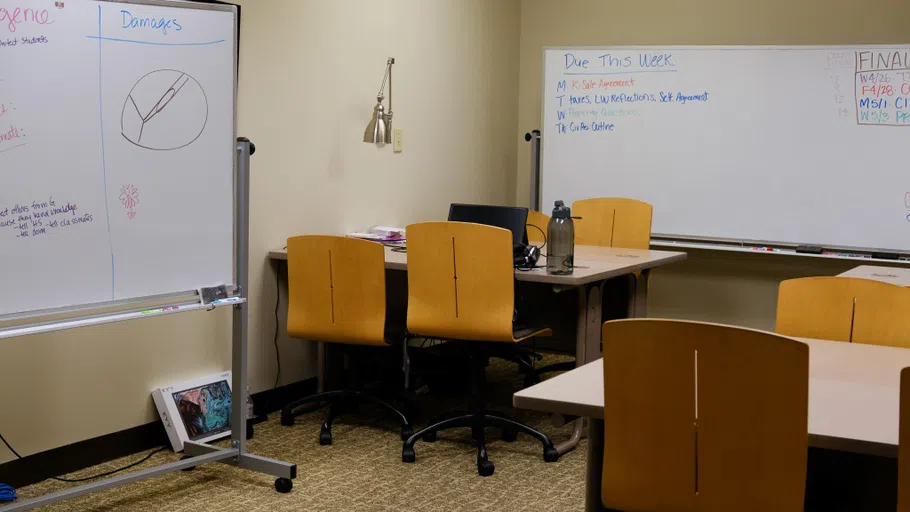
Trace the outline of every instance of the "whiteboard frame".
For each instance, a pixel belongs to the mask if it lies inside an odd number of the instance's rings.
[[[665,50],[669,48],[684,50],[699,50],[711,48],[717,51],[733,51],[770,50],[791,51],[814,50],[862,50],[889,49],[898,46],[908,46],[910,43],[840,45],[682,45],[648,46],[597,45],[593,46],[544,46],[541,55],[541,82],[540,139],[547,137],[547,128],[544,122],[546,110],[546,57],[548,51],[595,50],[607,49],[622,51],[644,51]],[[761,246],[788,247],[795,248],[804,243],[793,241],[748,239],[750,238],[729,238],[667,233],[651,233],[652,242],[656,239],[672,243],[678,242],[684,244],[712,245],[719,247],[733,244],[745,246]],[[873,248],[843,245],[823,245],[824,249],[865,253],[885,253],[896,254],[901,257],[910,256],[910,252],[888,248]],[[545,145],[541,142],[540,153],[540,171],[537,194],[537,203],[542,205],[543,191],[546,184],[546,175],[544,167],[545,157]],[[804,256],[803,252],[795,255]]]
[[[119,3],[137,5],[145,5],[206,11],[232,12],[234,16],[233,75],[233,101],[232,138],[226,146],[231,148],[233,165],[232,172],[233,189],[232,194],[232,211],[233,243],[232,260],[233,274],[231,283],[224,283],[234,294],[246,297],[245,290],[241,290],[237,284],[239,272],[237,255],[238,247],[237,218],[238,214],[237,195],[238,169],[236,145],[237,138],[239,69],[238,54],[240,33],[239,28],[238,8],[234,5],[201,3],[188,0],[92,0],[97,3]],[[175,304],[181,304],[192,298],[199,299],[198,290],[181,290],[168,293],[124,299],[81,304],[52,308],[47,308],[14,313],[0,316],[0,330],[5,330],[6,324],[28,319],[37,319],[53,315],[71,315],[70,319],[84,316],[88,319],[98,318],[98,310],[116,308],[126,308],[146,304],[170,301]],[[44,325],[44,322],[29,325]],[[122,313],[116,310],[113,314]],[[84,313],[96,313],[87,315]]]

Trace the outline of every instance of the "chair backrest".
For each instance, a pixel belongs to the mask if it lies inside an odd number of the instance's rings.
[[[861,343],[910,347],[910,316],[905,313],[910,307],[910,289],[887,283],[867,279],[838,277],[810,277],[784,281],[780,284],[777,307],[776,332],[782,335]]]
[[[856,285],[853,279],[832,277],[810,277],[787,280],[779,284],[775,332],[789,336],[823,339],[835,341],[850,341],[852,331],[853,313]]]
[[[761,331],[703,323],[665,320],[637,319],[606,322],[603,326],[603,349],[605,436],[602,490],[603,503],[609,508],[622,510],[751,511],[803,511],[808,444],[809,346],[794,340]]]
[[[893,284],[875,281],[870,281],[863,287],[866,293],[856,296],[852,336],[851,341],[855,343],[882,345],[910,348],[910,288],[900,286]]]
[[[545,240],[545,235],[547,231],[550,217],[543,213],[533,210],[528,210],[528,216],[527,223],[530,226],[527,230],[528,241],[533,244],[542,244]]]
[[[386,307],[384,248],[378,243],[345,237],[309,235],[288,238],[288,265],[289,293],[287,329],[290,336],[310,340],[370,345],[381,345],[386,343],[384,334]]]
[[[407,226],[408,248],[408,331],[414,335],[452,339],[502,341],[512,341],[512,320],[514,305],[514,277],[512,243],[512,235],[508,230],[485,225],[456,222],[426,222]]]
[[[898,493],[897,508],[898,512],[910,512],[910,367],[901,370],[900,383],[899,434],[898,461]]]
[[[653,209],[651,204],[634,199],[622,198],[593,198],[573,202],[572,214],[582,218],[575,221],[576,244],[633,249],[649,249],[650,245],[652,215]]]

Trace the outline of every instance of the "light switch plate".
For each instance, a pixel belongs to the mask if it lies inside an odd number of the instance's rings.
[[[396,154],[402,152],[403,136],[401,128],[395,128],[393,134],[393,150]]]

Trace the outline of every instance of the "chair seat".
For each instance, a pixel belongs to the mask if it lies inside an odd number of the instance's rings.
[[[531,327],[522,325],[515,325],[513,328],[513,337],[515,342],[519,342],[534,337],[552,335],[552,330],[548,328]]]

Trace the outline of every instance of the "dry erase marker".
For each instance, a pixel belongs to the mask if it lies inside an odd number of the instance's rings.
[[[242,298],[240,297],[229,297],[231,298],[220,299],[216,300],[211,303],[213,305],[219,305],[237,303],[242,302]]]
[[[166,307],[140,311],[142,312],[139,313],[143,315],[161,313],[171,311],[179,310],[181,306],[170,306]]]

